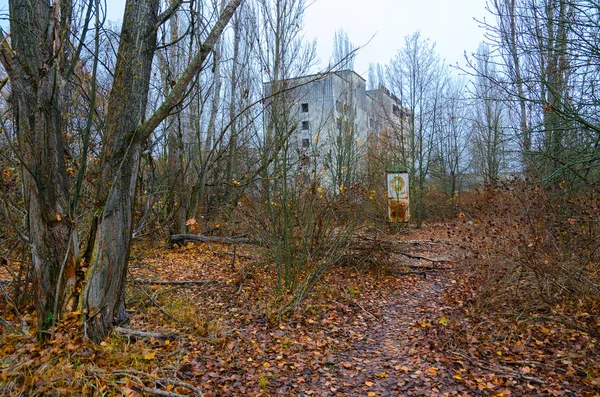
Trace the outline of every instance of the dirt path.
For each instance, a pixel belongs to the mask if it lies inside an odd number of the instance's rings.
[[[366,326],[360,325],[357,330],[348,330],[353,343],[352,350],[341,352],[337,355],[338,363],[331,371],[332,378],[340,379],[339,388],[335,387],[335,391],[344,395],[366,395],[370,392],[383,396],[436,394],[443,390],[447,392],[456,388],[452,381],[445,381],[439,377],[440,364],[431,356],[427,340],[423,338],[423,329],[427,327],[433,313],[437,314],[442,303],[441,299],[444,288],[437,277],[430,277],[417,282],[407,289],[402,289],[391,297],[380,311],[377,320],[363,315]],[[363,335],[360,330],[366,330]]]
[[[443,266],[441,272],[429,271],[424,275],[396,276],[385,280],[388,288],[374,288],[361,294],[353,303],[356,309],[354,319],[346,324],[340,336],[346,339],[346,349],[331,350],[316,369],[307,368],[301,375],[299,384],[297,379],[279,383],[275,393],[280,395],[355,396],[380,396],[467,395],[465,386],[450,374],[447,364],[431,351],[435,348],[434,335],[437,331],[431,326],[448,320],[442,315],[447,305],[444,299],[444,292],[454,284],[450,261]],[[443,244],[418,244],[408,253],[412,255],[451,259],[461,255],[455,246],[451,255],[448,246]],[[403,263],[413,266],[431,267],[433,263],[404,257]]]

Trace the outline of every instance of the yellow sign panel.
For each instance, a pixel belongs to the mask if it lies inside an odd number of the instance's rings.
[[[408,180],[408,173],[389,173],[387,178],[388,186],[388,217],[390,222],[400,223],[404,223],[408,222],[410,215],[409,209]]]

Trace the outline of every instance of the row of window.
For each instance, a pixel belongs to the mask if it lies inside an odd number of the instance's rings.
[[[339,101],[336,100],[336,110],[340,113],[347,113],[348,111],[348,105]],[[392,111],[394,115],[398,117],[402,117],[403,113],[397,105],[393,105],[392,107]],[[309,104],[307,103],[301,103],[301,112],[304,113],[308,113],[309,111]],[[308,127],[306,128],[302,128],[304,129],[308,129]]]

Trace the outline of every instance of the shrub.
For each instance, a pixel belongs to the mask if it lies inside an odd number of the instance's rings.
[[[561,186],[546,189],[530,181],[511,181],[500,186],[467,192],[462,198],[459,231],[465,244],[473,251],[472,265],[485,274],[485,281],[480,290],[481,302],[491,304],[511,304],[522,310],[532,311],[548,308],[555,304],[577,301],[596,306],[600,294],[600,213],[598,191],[569,192]]]

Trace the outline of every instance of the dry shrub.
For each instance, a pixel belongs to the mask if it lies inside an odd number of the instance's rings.
[[[561,186],[546,188],[529,181],[511,181],[500,186],[471,191],[463,196],[458,231],[463,241],[474,253],[471,263],[478,272],[483,272],[485,281],[480,288],[481,303],[505,307],[509,305],[528,312],[548,309],[557,305],[572,303],[583,311],[593,312],[598,305],[600,294],[600,212],[598,191],[569,192]],[[592,327],[595,321],[590,314],[590,320]]]
[[[300,183],[275,192],[271,200],[262,201],[258,196],[240,208],[240,218],[249,222],[247,226],[261,242],[268,262],[274,264],[274,271],[276,290],[282,301],[280,313],[285,313],[292,310],[307,297],[327,269],[339,262],[349,245],[351,236],[358,225],[362,223],[363,205],[367,193],[365,188],[358,186],[343,187],[334,193],[320,186],[318,179],[305,184]]]
[[[423,193],[423,202],[425,217],[425,221],[430,222],[442,222],[455,218],[458,212],[458,196],[450,197],[442,190],[433,185],[433,187],[425,189]]]

